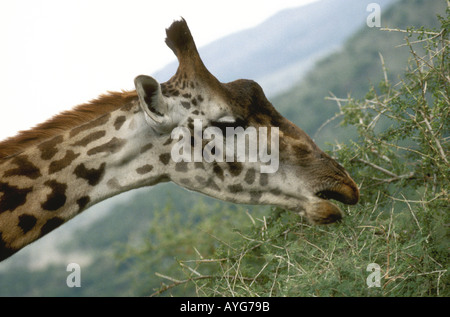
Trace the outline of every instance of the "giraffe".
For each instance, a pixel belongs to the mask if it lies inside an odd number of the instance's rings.
[[[261,87],[254,81],[241,79],[228,83],[221,83],[207,70],[200,57],[186,21],[182,18],[166,29],[166,43],[176,56],[180,65],[171,79],[161,84],[154,78],[144,75],[135,78],[133,91],[111,92],[92,101],[60,114],[29,130],[0,142],[0,260],[4,260],[22,248],[50,232],[96,203],[128,190],[170,181],[188,189],[219,199],[236,203],[270,205],[278,206],[299,213],[314,224],[332,223],[344,217],[342,210],[328,199],[334,199],[346,204],[357,204],[359,197],[358,187],[343,167],[321,150],[305,132],[278,113],[265,96]],[[177,141],[170,132],[180,126],[193,132],[194,122],[200,120],[205,127],[215,127],[220,130],[236,127],[277,127],[279,142],[270,150],[278,152],[279,166],[276,172],[263,173],[260,168],[265,162],[229,161],[186,161],[174,159],[171,150]],[[195,134],[189,139],[193,145],[206,143]]]

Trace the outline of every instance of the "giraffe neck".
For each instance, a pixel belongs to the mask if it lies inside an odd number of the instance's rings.
[[[28,244],[48,233],[89,207],[105,199],[134,188],[152,185],[168,179],[163,169],[169,157],[159,155],[158,150],[163,147],[164,140],[146,129],[145,119],[136,99],[120,108],[52,137],[17,154],[0,160],[0,260],[4,259]]]

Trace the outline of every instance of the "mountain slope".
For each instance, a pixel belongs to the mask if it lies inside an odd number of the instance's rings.
[[[334,101],[326,101],[325,97],[330,96],[330,92],[340,98],[346,98],[350,93],[352,97],[361,98],[367,92],[371,83],[375,85],[383,78],[382,66],[380,61],[379,52],[384,58],[389,80],[396,82],[406,66],[409,52],[408,47],[396,47],[403,43],[404,33],[382,31],[380,28],[371,28],[364,26],[347,41],[342,49],[320,60],[317,64],[305,77],[288,90],[271,99],[275,106],[286,116],[312,136],[314,136],[320,125],[339,111]],[[438,25],[436,15],[445,12],[446,4],[444,0],[425,1],[421,0],[409,0],[395,3],[381,15],[381,26],[392,28],[405,28],[409,26],[422,27],[420,26],[434,27]],[[337,136],[335,124],[331,124],[316,137],[319,144],[323,146],[324,142],[333,142]],[[345,130],[342,137],[347,138]]]

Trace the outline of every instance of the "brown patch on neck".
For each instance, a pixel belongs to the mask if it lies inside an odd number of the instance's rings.
[[[0,159],[19,153],[29,147],[40,143],[63,132],[93,120],[105,114],[120,108],[125,105],[130,104],[137,96],[136,91],[124,92],[111,92],[107,95],[103,95],[96,99],[88,103],[77,106],[73,110],[65,111],[43,123],[29,130],[20,132],[15,136],[0,142]]]

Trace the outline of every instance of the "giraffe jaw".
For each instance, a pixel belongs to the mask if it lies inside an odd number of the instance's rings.
[[[332,199],[349,205],[353,205],[357,203],[359,199],[359,192],[355,186],[344,185],[331,189],[327,189],[321,190],[315,193],[311,202],[306,207],[300,208],[300,214],[305,216],[310,221],[314,224],[330,224],[341,220],[345,214],[340,208],[330,201]]]
[[[301,208],[299,214],[306,217],[308,221],[309,221],[313,224],[317,225],[321,225],[330,224],[338,221],[342,219],[345,213],[338,207],[334,204],[327,200],[320,198],[309,204],[306,208]]]

